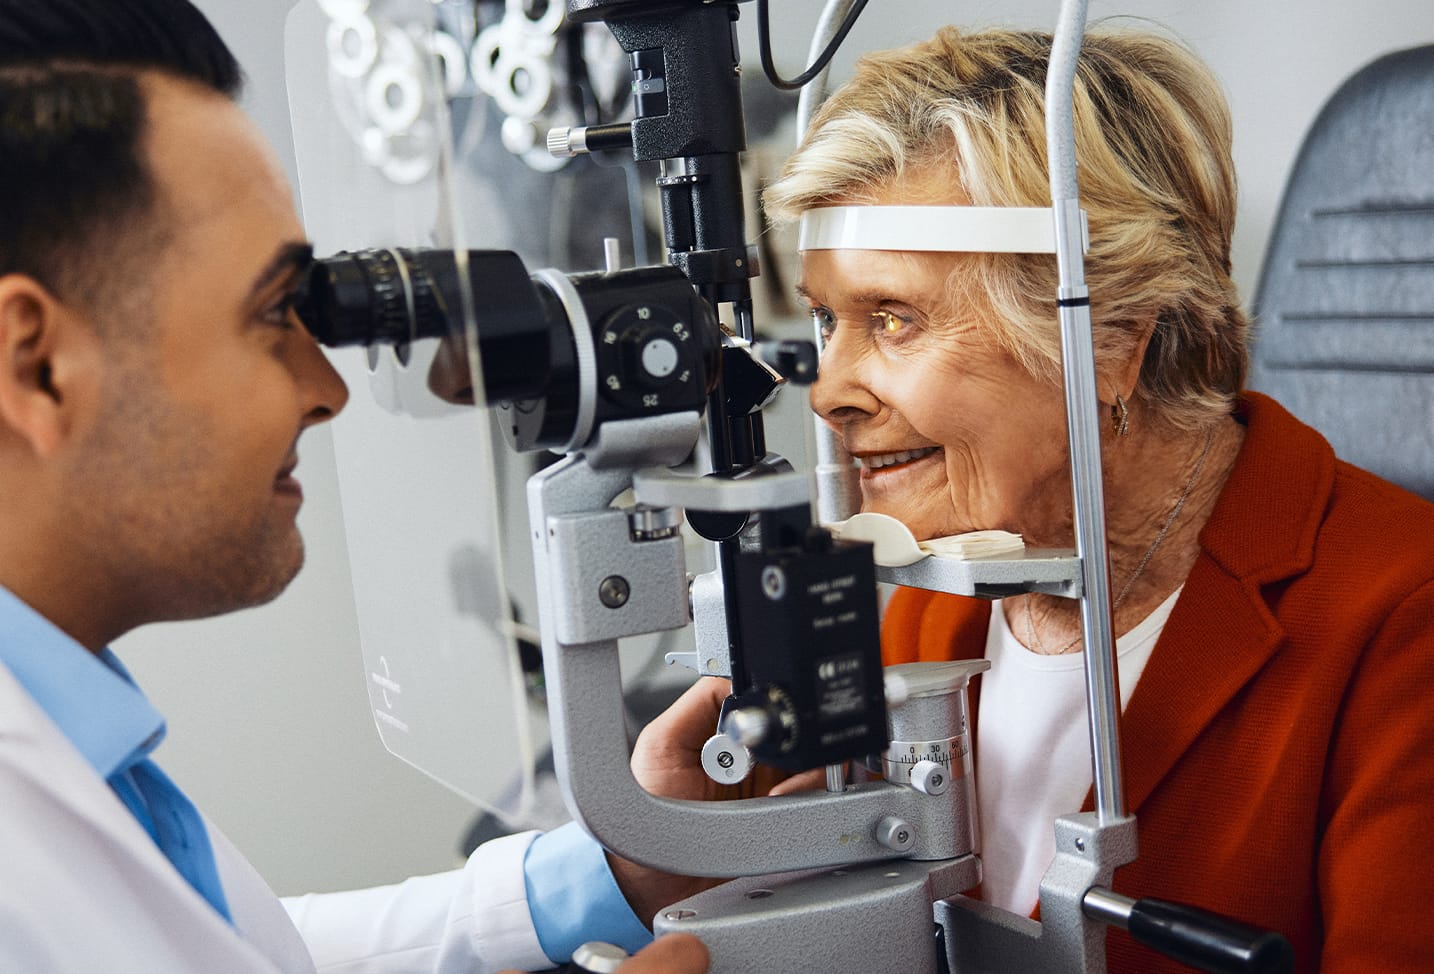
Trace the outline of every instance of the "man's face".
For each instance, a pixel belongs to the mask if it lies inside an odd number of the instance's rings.
[[[288,305],[302,275],[307,252],[286,181],[243,112],[222,96],[165,76],[145,75],[149,124],[145,145],[166,240],[133,289],[147,302],[127,301],[121,313],[144,321],[112,323],[104,404],[89,435],[82,474],[89,503],[74,516],[90,519],[111,576],[124,579],[135,622],[197,617],[264,602],[280,592],[302,565],[303,547],[295,522],[303,494],[293,474],[298,436],[306,427],[334,416],[348,398],[341,381]],[[141,336],[139,348],[120,347],[127,332]]]

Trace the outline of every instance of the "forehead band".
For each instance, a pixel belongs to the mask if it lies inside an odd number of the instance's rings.
[[[1056,253],[1054,216],[1051,208],[1023,207],[925,206],[839,206],[810,209],[800,215],[798,250],[854,249],[859,250],[1052,254]],[[1081,211],[1083,249],[1089,250],[1089,237],[1085,211]]]

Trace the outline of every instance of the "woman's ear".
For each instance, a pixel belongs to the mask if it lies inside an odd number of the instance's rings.
[[[13,274],[0,277],[0,423],[41,458],[54,456],[74,429],[79,415],[98,392],[99,343],[91,325],[76,311],[59,301],[48,289],[27,275]]]
[[[1151,320],[1134,327],[1134,340],[1124,355],[1110,362],[1098,377],[1098,399],[1105,405],[1115,405],[1118,396],[1128,403],[1134,396],[1147,350],[1154,333],[1156,322]]]

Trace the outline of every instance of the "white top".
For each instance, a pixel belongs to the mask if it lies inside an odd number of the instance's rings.
[[[539,945],[527,906],[522,865],[533,832],[482,845],[464,869],[376,890],[310,896],[280,903],[254,869],[211,822],[206,822],[234,926],[229,925],[184,881],[129,811],[4,666],[0,664],[0,802],[6,828],[0,830],[0,971],[48,974],[103,970],[109,974],[430,974],[483,974],[507,967],[529,970],[551,967]]]
[[[1085,693],[1083,653],[1050,656],[1033,653],[1014,637],[1000,601],[994,602],[985,655],[993,665],[982,675],[976,741],[976,767],[984,902],[1026,916],[1036,908],[1041,878],[1055,857],[1054,819],[1077,812],[1093,782]],[[1116,643],[1121,709],[1125,708],[1179,595],[1179,589]]]

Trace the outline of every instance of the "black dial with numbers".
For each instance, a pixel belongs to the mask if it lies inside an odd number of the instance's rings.
[[[700,380],[694,388],[694,380],[703,376],[701,343],[690,323],[670,307],[643,303],[624,306],[611,313],[601,324],[595,335],[599,393],[610,402],[637,413],[669,411],[673,406],[692,402],[693,393],[702,389]]]

